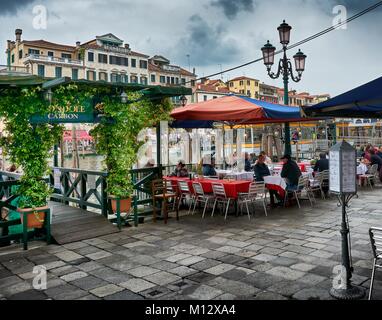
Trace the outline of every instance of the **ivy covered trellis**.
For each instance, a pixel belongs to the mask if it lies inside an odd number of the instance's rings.
[[[22,200],[18,203],[20,207],[36,207],[46,204],[46,200],[52,190],[48,187],[43,178],[49,173],[48,160],[50,152],[62,135],[63,125],[49,121],[30,121],[36,114],[41,118],[46,118],[52,111],[52,106],[56,107],[54,113],[66,106],[69,111],[71,106],[82,106],[90,102],[94,108],[93,113],[96,124],[91,133],[95,139],[97,152],[105,157],[105,166],[108,172],[107,182],[108,186],[108,193],[120,198],[130,197],[133,189],[130,173],[131,168],[136,161],[137,152],[141,144],[137,140],[138,133],[144,128],[154,126],[162,120],[167,120],[172,107],[168,97],[192,93],[190,89],[179,87],[167,88],[146,86],[135,84],[113,84],[102,82],[92,82],[84,80],[73,81],[64,78],[31,86],[9,86],[2,89],[0,81],[0,114],[4,121],[7,135],[1,138],[0,143],[6,153],[14,163],[22,168],[23,176],[21,180],[20,192]],[[47,92],[51,92],[49,102],[45,97]]]

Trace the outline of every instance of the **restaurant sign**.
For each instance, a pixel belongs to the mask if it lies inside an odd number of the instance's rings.
[[[49,113],[43,115],[39,114],[36,114],[31,117],[30,122],[35,124],[38,123],[91,123],[95,122],[95,114],[93,106],[93,102],[90,100],[80,105],[71,105],[63,106],[51,105],[49,109]]]

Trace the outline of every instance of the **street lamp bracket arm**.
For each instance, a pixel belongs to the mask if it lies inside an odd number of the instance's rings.
[[[300,72],[299,71],[297,76],[294,76],[293,71],[293,69],[292,64],[290,60],[288,60],[288,71],[290,76],[293,81],[297,83],[298,82],[301,80],[302,73]]]
[[[277,72],[275,75],[275,73],[271,71],[271,67],[267,68],[268,74],[272,79],[276,79],[279,78],[281,73],[283,69],[283,61],[284,60],[280,59]]]

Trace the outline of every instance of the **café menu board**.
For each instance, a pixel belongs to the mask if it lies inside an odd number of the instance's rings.
[[[330,171],[329,180],[329,186],[331,191],[341,193],[356,193],[356,156],[355,152],[348,152],[330,151],[329,158],[329,173]]]
[[[330,171],[329,178],[329,183],[330,191],[336,192],[340,192],[341,187],[341,183],[340,178],[341,177],[340,172],[340,163],[339,152],[330,151],[329,156],[329,173]]]

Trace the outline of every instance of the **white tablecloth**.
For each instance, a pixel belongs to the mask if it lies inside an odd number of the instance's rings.
[[[366,173],[368,169],[366,165],[364,164],[359,164],[361,165],[357,166],[357,175],[362,175],[366,174]]]
[[[220,177],[228,176],[234,179],[239,180],[248,180],[253,181],[253,172],[236,172],[229,170],[215,170],[220,179]]]
[[[286,183],[284,179],[279,176],[265,176],[264,178],[264,182],[267,184],[277,185],[284,189],[285,191],[286,187]]]

